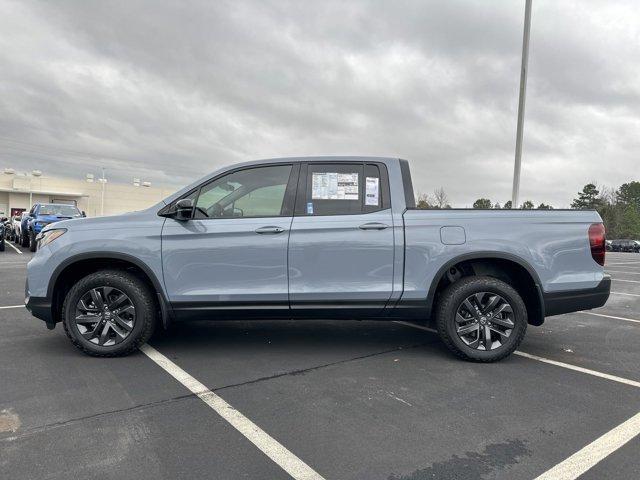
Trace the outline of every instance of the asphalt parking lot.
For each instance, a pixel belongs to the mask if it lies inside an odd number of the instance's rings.
[[[482,365],[460,361],[449,354],[432,331],[407,324],[341,321],[273,322],[201,322],[181,325],[151,343],[147,352],[116,359],[92,359],[72,347],[60,326],[51,332],[22,307],[28,250],[9,247],[0,256],[0,477],[14,480],[41,478],[140,478],[284,479],[293,478],[418,480],[427,479],[510,479],[573,478],[592,479],[627,479],[640,477],[640,415],[640,319],[640,254],[607,253],[607,268],[614,280],[608,305],[597,310],[549,318],[543,327],[530,327],[518,354],[496,364]],[[209,390],[196,396],[185,385]],[[167,359],[163,369],[157,359]]]

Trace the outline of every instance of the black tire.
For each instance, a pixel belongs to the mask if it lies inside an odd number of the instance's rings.
[[[75,346],[88,355],[103,357],[125,356],[133,352],[149,340],[153,333],[156,324],[157,310],[153,293],[147,285],[135,275],[119,270],[102,270],[84,277],[75,284],[68,293],[65,299],[62,310],[64,331]],[[100,287],[111,287],[119,290],[130,298],[135,310],[135,320],[131,332],[121,342],[114,345],[106,346],[97,345],[83,337],[75,321],[76,308],[81,298],[91,290]]]
[[[0,252],[3,251],[5,251],[5,239],[1,239],[3,240],[0,240]]]
[[[25,233],[21,234],[21,246],[24,247],[28,247],[29,245],[29,238]]]
[[[439,335],[447,347],[455,354],[464,360],[480,362],[495,362],[508,356],[517,349],[525,335],[528,321],[527,310],[522,298],[515,289],[505,282],[493,277],[483,276],[471,276],[454,283],[446,288],[439,299],[436,309],[436,322]],[[464,342],[457,332],[456,314],[466,298],[482,292],[497,294],[511,307],[513,314],[511,320],[513,324],[513,328],[506,339],[498,336],[502,344],[493,349],[483,350],[473,347]],[[478,339],[481,334],[478,330]]]
[[[29,251],[34,252],[36,251],[37,247],[36,235],[32,230],[31,232],[30,230],[28,239],[29,241],[28,248],[29,246]]]

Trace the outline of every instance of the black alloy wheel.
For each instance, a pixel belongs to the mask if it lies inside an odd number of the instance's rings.
[[[136,314],[135,307],[129,297],[119,289],[107,286],[93,288],[84,294],[77,302],[75,316],[73,323],[84,338],[91,343],[101,346],[110,346],[118,344],[128,337],[133,329],[136,321]]]

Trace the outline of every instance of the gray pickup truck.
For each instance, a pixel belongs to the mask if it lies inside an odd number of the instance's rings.
[[[502,359],[516,349],[529,325],[541,325],[547,316],[602,306],[609,297],[610,277],[604,273],[605,233],[601,219],[595,211],[475,210],[464,209],[416,210],[409,164],[402,159],[365,157],[311,157],[261,160],[227,167],[203,178],[147,210],[112,217],[66,220],[46,227],[38,237],[38,251],[28,265],[26,307],[51,329],[60,321],[73,344],[90,355],[109,356],[128,354],[147,341],[156,326],[167,327],[171,322],[192,319],[327,319],[434,320],[441,338],[452,352],[465,359],[486,362]]]

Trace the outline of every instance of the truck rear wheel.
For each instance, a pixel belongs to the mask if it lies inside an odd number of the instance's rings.
[[[464,278],[448,286],[442,294],[437,306],[436,321],[439,335],[449,349],[458,356],[466,360],[482,362],[493,362],[506,357],[516,350],[525,335],[528,321],[526,308],[521,297],[515,289],[508,284],[496,278],[485,276],[473,276]]]
[[[153,333],[156,319],[154,296],[146,284],[136,276],[124,271],[114,270],[104,270],[88,275],[76,283],[67,294],[63,306],[63,323],[66,334],[75,346],[89,355],[107,357],[127,355],[146,343]]]

